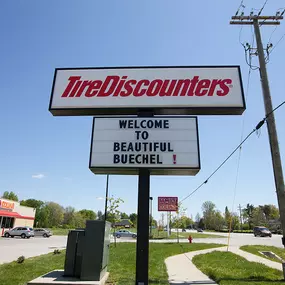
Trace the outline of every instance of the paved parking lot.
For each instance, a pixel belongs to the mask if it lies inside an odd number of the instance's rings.
[[[26,258],[48,253],[54,251],[54,249],[60,249],[65,248],[67,239],[67,237],[63,236],[53,236],[49,238],[43,238],[39,237],[27,239],[22,239],[17,237],[13,238],[0,238],[0,264],[13,261],[17,259],[21,255],[25,256]]]
[[[0,238],[0,264],[16,260],[19,256],[24,255],[26,258],[43,254],[54,251],[54,249],[63,249],[66,247],[67,237],[65,236],[53,236],[49,238],[40,238],[40,237],[28,239],[14,238]],[[230,246],[238,248],[242,245],[254,245],[254,244],[275,246],[283,248],[280,235],[273,235],[272,238],[268,238],[254,237],[253,234],[244,234],[232,233],[230,241]],[[219,235],[223,235],[225,238],[214,238],[194,239],[193,242],[198,243],[214,243],[227,244],[227,234],[216,233]],[[116,240],[119,242],[136,242],[136,239],[128,238],[121,238]],[[166,242],[176,242],[176,240],[154,240],[150,242],[157,242],[161,243]],[[180,242],[188,242],[187,239],[181,239]],[[111,238],[111,242],[113,242],[113,238]]]

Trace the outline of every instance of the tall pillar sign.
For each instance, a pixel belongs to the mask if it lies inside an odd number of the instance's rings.
[[[135,67],[57,68],[55,71],[49,108],[50,112],[56,116],[105,116],[94,118],[93,125],[89,167],[95,174],[109,174],[138,175],[138,224],[136,267],[136,285],[148,285],[149,217],[150,175],[196,175],[200,169],[199,141],[198,136],[197,118],[191,115],[241,115],[245,109],[245,102],[240,70],[240,66],[142,66]]]
[[[135,117],[126,117],[94,118],[93,129],[93,134],[91,144],[90,169],[95,173],[102,174],[106,173],[111,174],[138,174],[138,168],[146,168],[150,169],[150,173],[156,175],[194,175],[198,173],[200,169],[200,163],[198,137],[197,121],[197,117],[171,117],[145,117],[141,118]]]

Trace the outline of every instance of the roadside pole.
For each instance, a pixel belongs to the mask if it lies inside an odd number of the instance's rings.
[[[105,223],[107,220],[107,215],[108,209],[107,204],[108,206],[108,201],[109,185],[109,174],[107,174],[106,185],[106,189],[105,204]]]
[[[264,54],[259,25],[258,18],[254,18],[253,22],[256,38],[257,47],[260,66],[260,73],[265,109],[268,132],[272,159],[274,175],[275,178],[276,192],[279,206],[280,216],[283,233],[282,243],[285,247],[285,197],[284,180],[281,159],[278,140],[276,127],[275,120],[275,116],[273,112],[272,102],[271,97],[268,79]]]
[[[260,28],[261,25],[278,25],[281,23],[277,20],[282,20],[284,16],[265,16],[256,15],[252,16],[236,16],[232,17],[232,20],[240,20],[238,21],[230,21],[231,24],[253,25],[254,27],[255,34],[257,46],[257,51],[259,60],[260,68],[260,76],[263,94],[264,103],[267,126],[269,138],[271,153],[275,183],[277,197],[279,208],[282,231],[283,231],[282,243],[285,247],[285,197],[284,180],[281,159],[278,140],[274,114],[273,111],[272,103],[269,85],[266,67],[266,63],[264,55],[264,50],[261,37]],[[283,273],[285,278],[285,268],[283,265]]]
[[[169,238],[169,228],[170,230],[169,223],[169,212],[167,212],[167,235]]]
[[[150,185],[150,173],[148,169],[139,169],[138,194],[138,214],[137,237],[137,245],[136,268],[136,285],[148,285],[148,279],[149,257],[149,207]]]
[[[136,285],[148,285],[149,257],[149,227],[150,189],[150,170],[147,168],[139,168],[138,187],[138,213],[137,230],[136,263]],[[138,113],[138,117],[153,117],[153,112],[144,112]]]

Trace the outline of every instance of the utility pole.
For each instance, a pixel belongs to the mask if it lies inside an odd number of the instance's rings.
[[[265,108],[266,119],[269,137],[275,182],[276,191],[279,208],[281,224],[282,229],[283,233],[282,242],[285,248],[285,194],[284,179],[283,174],[276,127],[271,98],[264,53],[260,30],[260,26],[265,25],[279,25],[281,20],[283,19],[284,10],[282,14],[278,13],[274,16],[260,16],[260,11],[258,15],[253,15],[253,13],[249,16],[233,16],[230,24],[241,25],[253,25],[255,33],[257,46],[257,52],[259,59],[259,66],[261,83],[263,92],[263,96]],[[283,264],[283,273],[285,279],[285,264]]]
[[[241,231],[243,231],[243,225],[242,214],[241,210],[242,211],[241,205],[239,204],[238,210],[239,208],[240,217]]]

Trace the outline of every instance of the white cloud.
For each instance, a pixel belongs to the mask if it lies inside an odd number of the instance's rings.
[[[101,197],[97,197],[98,200],[104,200],[106,198]]]
[[[46,177],[44,174],[35,174],[37,175],[32,175],[32,178],[38,179],[42,179]]]

